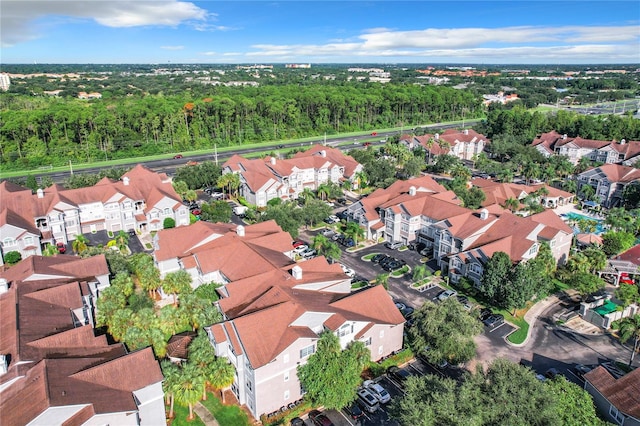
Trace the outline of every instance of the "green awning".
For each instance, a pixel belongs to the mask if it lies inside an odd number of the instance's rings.
[[[602,316],[604,316],[612,312],[616,311],[618,305],[609,300],[602,305],[594,309],[595,312]]]

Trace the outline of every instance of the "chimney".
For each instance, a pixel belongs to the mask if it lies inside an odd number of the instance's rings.
[[[291,272],[293,277],[297,280],[303,279],[302,278],[302,269],[300,266],[296,265],[292,268]]]
[[[236,229],[236,232],[239,237],[244,237],[245,235],[245,227],[242,225],[238,225]]]
[[[468,129],[464,129],[463,133],[465,134],[463,135],[468,135],[469,134],[469,130]]]
[[[487,220],[489,215],[489,214],[488,210],[483,208],[483,209],[480,210],[480,216],[481,220]]]
[[[129,177],[123,177],[122,179],[124,186],[129,186],[130,181]]]
[[[439,139],[439,133],[435,133],[434,138],[437,142]]]
[[[567,134],[563,134],[562,139],[565,140],[566,140],[567,136]]]
[[[36,192],[37,192],[37,197],[41,199],[44,197],[44,193],[43,189],[39,188],[38,188]]]
[[[625,139],[621,139],[620,141],[620,145],[624,145],[626,142],[626,140]]]
[[[0,354],[0,376],[6,374],[8,370],[8,363],[6,355],[2,354]]]
[[[320,154],[322,157],[326,157],[326,150],[322,150],[321,149]]]
[[[8,290],[8,284],[6,279],[2,278],[0,278],[0,294],[3,294],[7,292]]]
[[[270,163],[273,165],[277,164],[276,163],[276,159],[275,157],[271,157],[270,159]]]
[[[417,191],[416,187],[415,186],[411,186],[409,189],[409,195],[411,196],[415,196]]]

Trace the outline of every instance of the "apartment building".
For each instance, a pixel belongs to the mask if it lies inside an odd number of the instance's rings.
[[[460,201],[452,191],[447,191],[428,176],[395,183],[388,188],[376,191],[348,208],[349,216],[367,229],[367,236],[396,242],[421,244],[428,255],[436,260],[439,268],[455,283],[465,276],[479,285],[485,262],[497,251],[507,252],[515,263],[535,257],[542,242],[548,243],[557,262],[561,264],[567,261],[574,232],[550,209],[539,214],[526,217],[514,215],[493,201],[490,207],[475,211],[462,207]]]
[[[640,169],[632,167],[615,164],[605,164],[605,165],[588,170],[578,175],[578,193],[582,192],[584,186],[588,185],[593,188],[599,204],[607,208],[617,207],[621,205],[623,198],[625,188],[631,184],[639,184],[640,180]]]
[[[490,141],[487,137],[471,129],[465,129],[461,131],[456,129],[449,129],[440,134],[426,134],[421,136],[409,135],[403,135],[400,139],[399,143],[403,144],[411,150],[419,146],[423,147],[431,158],[438,155],[449,154],[457,157],[462,160],[467,160],[472,161],[474,157],[481,153]]]
[[[569,192],[543,184],[526,185],[522,184],[496,182],[488,179],[478,178],[471,179],[471,185],[480,189],[485,195],[485,199],[480,205],[492,211],[500,211],[495,209],[497,205],[499,207],[504,207],[508,199],[514,199],[523,202],[528,196],[535,196],[542,206],[546,208],[554,209],[558,207],[573,203],[575,195]]]
[[[300,193],[307,189],[316,190],[319,186],[330,182],[341,185],[345,181],[351,182],[351,187],[355,188],[357,183],[356,174],[362,170],[362,165],[357,162],[350,156],[344,154],[338,149],[321,145],[316,145],[306,151],[297,153],[290,159],[279,159],[275,157],[267,157],[263,159],[246,159],[238,155],[233,156],[222,165],[223,173],[238,173],[241,181],[240,193],[248,202],[259,207],[264,207],[270,199],[279,198],[284,200],[297,199]]]
[[[118,181],[105,178],[92,187],[68,189],[56,184],[44,189],[38,189],[35,195],[31,190],[7,181],[0,182],[0,254],[1,260],[8,251],[19,251],[23,258],[42,253],[43,244],[66,243],[75,239],[80,234],[105,230],[116,233],[121,230],[135,230],[143,233],[162,229],[164,218],[173,218],[178,226],[189,225],[189,211],[173,188],[170,179],[166,174],[158,174],[138,164]]]
[[[0,424],[7,425],[142,425],[154,426],[165,422],[162,382],[163,376],[151,348],[129,353],[122,344],[109,344],[105,335],[97,333],[93,326],[95,300],[100,290],[109,285],[109,272],[104,255],[83,259],[73,256],[64,255],[45,257],[34,255],[13,266],[0,274]]]
[[[561,135],[556,131],[540,134],[533,140],[532,144],[540,153],[546,157],[553,155],[565,155],[573,164],[577,164],[581,158],[585,157],[590,160],[610,164],[623,164],[627,166],[631,166],[640,160],[640,141],[627,141],[623,139],[619,141],[608,141],[585,139],[578,137],[570,137],[566,134]]]
[[[584,375],[585,384],[584,385],[585,390],[591,394],[598,412],[609,422],[619,425],[626,426],[640,426],[640,369],[636,369],[628,373],[621,377],[615,377],[606,369],[602,366],[599,366]]]
[[[292,237],[272,220],[247,226],[227,224],[194,223],[189,230],[167,229],[158,232],[154,241],[156,248],[154,256],[162,275],[181,268],[191,273],[194,287],[211,281],[220,284],[218,305],[224,317],[224,321],[206,328],[217,355],[227,358],[235,366],[236,376],[231,388],[240,403],[246,405],[255,418],[274,411],[301,398],[303,393],[297,378],[297,367],[313,354],[320,333],[329,330],[338,334],[344,347],[353,340],[363,341],[371,351],[372,360],[377,360],[402,348],[404,319],[383,287],[379,286],[351,294],[351,281],[338,264],[329,264],[323,256],[297,262],[293,260]]]

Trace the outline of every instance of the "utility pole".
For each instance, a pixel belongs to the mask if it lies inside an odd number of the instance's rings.
[[[73,175],[73,172],[71,160],[69,160],[70,174]]]
[[[218,159],[217,148],[217,144],[214,144],[214,156],[216,167],[218,164]]]

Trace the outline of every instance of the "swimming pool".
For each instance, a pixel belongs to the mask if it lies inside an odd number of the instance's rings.
[[[605,231],[604,226],[604,222],[602,219],[598,219],[577,213],[573,212],[570,212],[563,215],[565,221],[573,221],[588,220],[596,222],[596,228],[594,233],[599,235]],[[573,228],[575,234],[582,233],[576,223]]]

